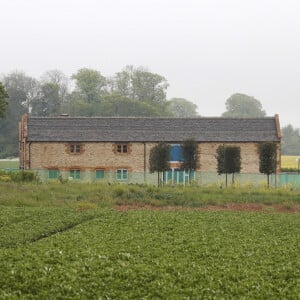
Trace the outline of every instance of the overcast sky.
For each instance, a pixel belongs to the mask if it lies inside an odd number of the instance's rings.
[[[0,22],[1,33],[0,62],[0,74],[4,75],[16,70],[23,71],[28,75],[38,79],[45,71],[59,69],[69,76],[84,67],[98,70],[105,76],[111,76],[127,65],[148,67],[150,71],[164,76],[170,84],[167,97],[183,97],[197,104],[200,116],[220,116],[225,110],[225,101],[234,93],[243,93],[253,96],[261,102],[268,115],[279,113],[282,127],[289,124],[300,128],[300,0],[294,0],[57,0],[0,0],[1,13]]]

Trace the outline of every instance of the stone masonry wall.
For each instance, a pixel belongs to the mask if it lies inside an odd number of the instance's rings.
[[[71,154],[69,150],[69,143],[59,143],[37,142],[31,144],[30,154],[31,158],[31,169],[55,169],[66,170],[76,168],[83,170],[88,170],[103,169],[106,171],[113,171],[119,168],[125,168],[131,171],[140,172],[144,172],[144,143],[129,143],[127,147],[131,150],[126,153],[116,153],[114,143],[98,143],[94,142],[86,143],[81,143],[82,150],[80,154]],[[154,144],[149,143],[145,145],[146,159],[146,168],[149,169],[149,153]]]
[[[100,169],[107,171],[114,171],[121,168],[128,169],[129,172],[144,172],[144,165],[146,162],[146,170],[149,171],[149,156],[151,148],[156,144],[154,143],[129,143],[127,147],[131,150],[126,153],[116,153],[116,147],[114,143],[99,143],[93,142],[81,143],[82,150],[80,154],[71,154],[69,149],[69,143],[64,143],[36,142],[31,144],[30,149],[30,169],[56,169],[63,170],[78,169],[85,171]],[[229,143],[223,145],[232,145],[241,147],[242,168],[240,173],[259,173],[259,168],[258,143]],[[215,156],[217,147],[224,143],[202,143],[198,145],[198,164],[197,171],[203,171],[216,172],[217,164]],[[277,156],[280,157],[280,152]]]
[[[230,146],[237,146],[241,148],[241,173],[251,173],[255,174],[259,173],[259,154],[258,149],[259,143],[254,143],[248,142],[250,143],[203,143],[198,145],[198,154],[199,160],[198,158],[199,163],[198,170],[205,171],[216,172],[217,168],[217,162],[215,157],[216,153],[216,149],[221,145]],[[280,168],[280,146],[278,143],[278,155],[277,153],[278,161],[277,165],[278,171]]]

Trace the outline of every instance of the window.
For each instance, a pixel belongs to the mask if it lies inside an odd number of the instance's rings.
[[[178,162],[183,161],[182,154],[182,150],[181,145],[171,145],[170,161],[171,161],[175,162],[174,161]]]
[[[128,180],[128,170],[126,169],[118,169],[116,173],[116,179],[119,180]]]
[[[73,154],[80,154],[81,152],[81,145],[79,144],[70,144],[70,153]]]
[[[128,151],[128,149],[127,144],[117,144],[117,152],[120,153],[127,153]]]
[[[73,169],[75,170],[70,170],[70,177],[72,177],[74,179],[80,179],[80,170],[78,169]]]
[[[104,179],[104,170],[96,170],[96,179]]]
[[[48,175],[49,179],[57,179],[58,177],[58,170],[49,170],[49,174]]]

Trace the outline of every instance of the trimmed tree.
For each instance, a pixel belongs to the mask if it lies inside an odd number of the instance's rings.
[[[150,165],[150,172],[152,173],[157,172],[158,176],[158,187],[160,184],[160,173],[163,172],[163,175],[165,171],[169,169],[170,146],[170,145],[167,144],[162,142],[154,146],[150,151],[149,163]]]
[[[271,142],[264,142],[266,143],[261,143],[259,146],[259,172],[267,175],[267,184],[269,188],[270,180],[270,175],[274,173],[276,173],[277,161],[277,147],[275,143]]]
[[[193,139],[187,139],[181,144],[182,154],[183,161],[181,167],[182,170],[188,170],[189,174],[189,183],[191,179],[191,175],[192,171],[195,171],[197,164],[197,142]]]
[[[240,147],[232,146],[228,146],[220,145],[217,149],[216,151],[217,167],[218,174],[225,174],[226,176],[226,187],[227,185],[227,174],[232,174],[232,185],[234,182],[234,175],[235,173],[239,173],[241,169],[241,160]]]
[[[9,96],[3,84],[0,81],[0,118],[4,118],[6,114],[6,112],[8,105],[8,100]]]

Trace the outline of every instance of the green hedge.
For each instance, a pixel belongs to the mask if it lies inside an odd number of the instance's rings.
[[[25,170],[17,171],[6,171],[0,170],[0,181],[10,182],[8,181],[17,182],[29,182],[38,181],[38,178],[35,172],[29,171],[23,171]]]

